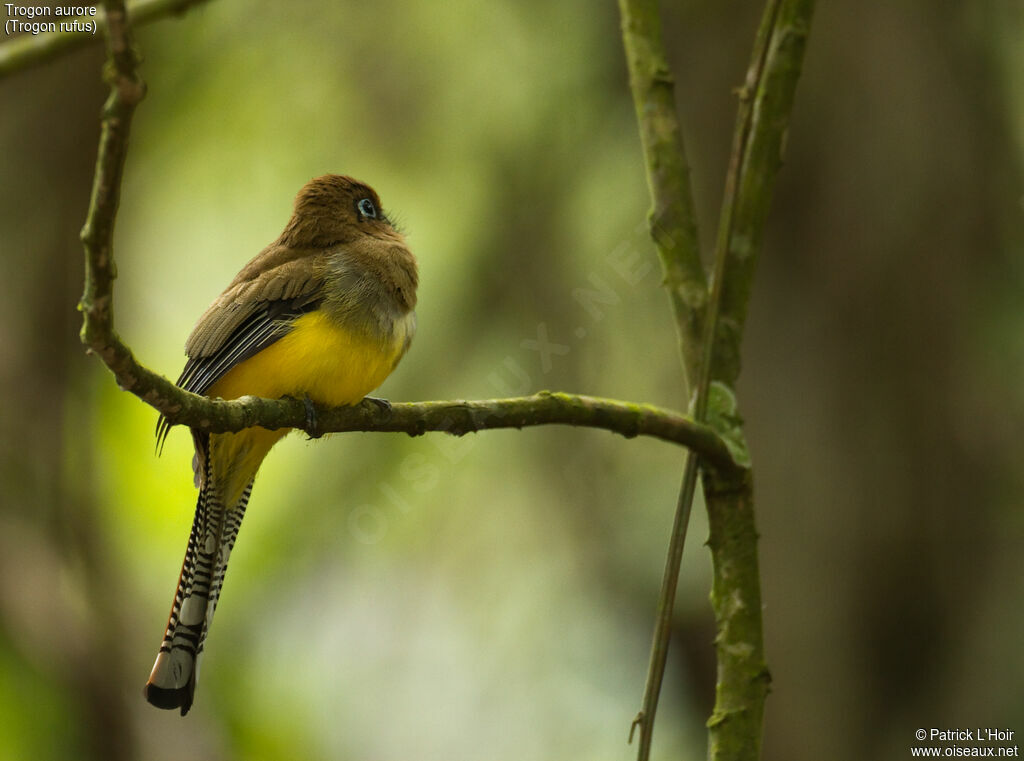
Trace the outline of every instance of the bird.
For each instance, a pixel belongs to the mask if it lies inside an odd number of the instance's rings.
[[[310,180],[297,194],[290,219],[279,237],[248,262],[201,316],[185,344],[187,360],[177,384],[187,391],[227,400],[249,395],[271,398],[292,397],[305,400],[310,426],[315,423],[314,404],[333,406],[356,404],[383,382],[406,353],[415,334],[418,265],[403,236],[383,210],[378,194],[369,186],[348,176],[329,174]],[[235,433],[208,434],[192,427],[194,479],[199,491],[191,531],[163,639],[143,693],[155,707],[188,713],[194,701],[199,662],[222,588],[227,568],[258,470],[272,446],[291,430],[250,427]],[[171,426],[163,415],[156,423],[158,452]]]

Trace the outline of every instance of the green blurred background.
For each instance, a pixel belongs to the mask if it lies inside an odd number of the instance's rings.
[[[77,341],[82,268],[78,233],[86,212],[102,101],[101,52],[93,47],[0,82],[0,391],[0,759],[620,759],[642,693],[653,613],[684,455],[662,443],[554,427],[452,438],[350,433],[310,442],[295,434],[277,447],[261,471],[206,653],[195,706],[187,718],[148,707],[140,693],[160,641],[194,507],[188,433],[175,428],[162,457],[153,455],[155,412],[124,392]],[[750,314],[740,397],[756,467],[767,655],[775,679],[766,714],[765,760],[907,758],[917,727],[1007,727],[1024,734],[1024,477],[1024,271],[1022,223],[1024,135],[1024,7],[1016,0],[862,2],[834,0],[818,8]],[[136,114],[117,230],[116,326],[144,364],[176,378],[191,324],[243,264],[281,231],[298,187],[319,173],[348,173],[372,184],[405,229],[422,266],[418,338],[380,394],[395,400],[486,397],[552,388],[686,407],[672,323],[643,221],[649,204],[613,2],[524,0],[296,4],[223,0],[137,31],[149,93]],[[696,0],[662,3],[705,245],[712,240],[736,104],[760,4]],[[702,758],[715,681],[705,520],[698,505],[684,561],[669,669],[655,736],[655,758]],[[547,363],[526,344],[542,332],[564,348]],[[603,290],[609,302],[588,311],[576,289]]]

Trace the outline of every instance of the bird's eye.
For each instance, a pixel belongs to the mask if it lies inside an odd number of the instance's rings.
[[[377,209],[373,201],[369,198],[363,198],[357,202],[357,209],[361,217],[375,219],[378,215]]]

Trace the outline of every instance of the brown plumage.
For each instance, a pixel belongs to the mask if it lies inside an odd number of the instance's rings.
[[[381,383],[407,351],[415,329],[417,270],[415,259],[382,210],[378,196],[371,188],[348,177],[328,175],[312,180],[298,194],[291,218],[279,238],[249,262],[200,318],[186,344],[187,362],[178,383],[192,392],[230,399],[249,394],[273,398],[289,395],[328,405],[354,404]],[[145,691],[148,701],[161,708],[180,708],[183,716],[192,704],[199,661],[217,603],[229,559],[259,465],[274,443],[289,432],[250,428],[234,434],[207,435],[193,429],[195,478],[200,489],[193,526],[163,642]],[[158,442],[166,436],[169,426],[162,418],[157,425]]]

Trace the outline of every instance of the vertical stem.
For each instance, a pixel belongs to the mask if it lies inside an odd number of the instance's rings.
[[[640,740],[638,746],[638,761],[646,761],[649,757],[654,724],[663,676],[666,667],[671,634],[671,623],[683,551],[695,492],[699,461],[698,454],[691,449],[687,455],[683,481],[674,519],[658,606],[658,611],[643,703],[637,720],[640,726]],[[704,328],[701,344],[700,364],[695,368],[696,390],[692,404],[694,421],[703,422],[707,415],[719,311],[722,297],[727,247],[720,245],[717,250],[712,275],[711,295],[704,318]]]
[[[783,150],[815,0],[768,0],[756,38],[746,80],[741,90],[733,148],[727,178],[716,248],[716,269],[720,267],[721,284],[719,326],[715,334],[711,377],[732,390],[740,372],[740,347],[757,260]],[[716,621],[716,653],[718,665],[715,709],[708,723],[710,761],[755,761],[760,758],[764,706],[771,681],[764,654],[761,592],[751,470],[726,473],[706,467],[702,476],[709,521],[709,544],[713,567],[712,603]]]
[[[694,420],[704,420],[713,379],[731,395],[740,369],[740,345],[756,263],[802,61],[814,0],[767,0],[740,100],[717,240],[711,292],[695,283],[700,268],[694,224],[685,252],[695,254],[673,270],[658,235],[664,200],[679,197],[674,191],[682,186],[689,201],[688,176],[662,41],[656,0],[620,0],[624,41],[654,207],[652,229],[670,289],[687,375],[695,385]],[[714,578],[711,598],[716,618],[718,670],[715,711],[709,721],[709,757],[715,761],[755,761],[759,758],[764,704],[770,679],[764,660],[756,529],[753,509],[752,474],[749,470],[715,471],[703,462],[703,481],[708,513]],[[638,761],[648,759],[653,725],[667,654],[670,624],[685,534],[695,488],[697,459],[689,454],[668,553],[643,707],[633,725],[641,728]],[[680,271],[693,278],[671,278]],[[698,291],[707,306],[692,297]],[[693,285],[692,291],[672,286]]]
[[[647,179],[653,205],[649,219],[652,237],[658,254],[677,327],[684,369],[691,386],[696,383],[700,362],[704,312],[708,294],[704,269],[701,263],[694,206],[682,134],[675,108],[674,83],[664,51],[657,0],[619,0],[623,38],[646,167]]]
[[[704,471],[703,485],[709,520],[709,545],[714,571],[711,599],[716,621],[717,685],[714,711],[707,723],[709,735],[709,760],[714,761],[755,761],[760,758],[764,706],[771,680],[764,656],[762,617],[757,542],[750,471],[736,478],[718,478],[715,474]]]
[[[712,378],[733,388],[740,373],[740,347],[755,273],[777,173],[780,168],[798,79],[800,73],[815,0],[767,0],[755,41],[746,78],[740,90],[733,144],[727,175],[716,243],[716,262],[724,257],[720,322],[715,340]]]
[[[700,255],[695,213],[683,139],[675,108],[674,83],[664,51],[657,0],[619,0],[623,38],[653,206],[650,216],[651,233],[659,256],[677,328],[685,378],[696,392],[693,417],[699,421],[706,405],[706,382],[699,381],[708,365],[708,353],[702,350],[708,330],[705,321],[707,287]],[[629,735],[639,726],[638,760],[643,761],[649,757],[654,723],[667,657],[680,565],[696,485],[697,457],[689,451],[672,529],[659,599],[643,702]]]
[[[656,620],[642,705],[630,731],[630,741],[636,726],[640,728],[637,757],[638,761],[648,761],[652,744],[654,723],[667,660],[671,631],[672,618],[683,551],[696,487],[698,456],[689,450],[687,457],[681,489],[677,503],[658,603]]]
[[[112,321],[112,283],[116,275],[113,254],[113,235],[132,115],[136,106],[144,96],[145,86],[136,73],[138,58],[134,50],[128,21],[123,0],[107,0],[104,4],[106,21],[107,59],[105,74],[110,87],[110,94],[104,106],[96,169],[86,222],[80,235],[86,251],[85,266],[85,288],[79,307],[83,314],[82,340],[88,347],[101,348],[113,340]]]

